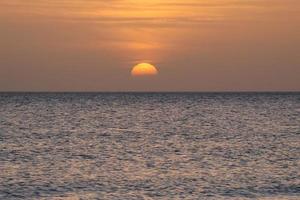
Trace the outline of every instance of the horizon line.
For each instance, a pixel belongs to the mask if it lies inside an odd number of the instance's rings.
[[[233,91],[235,90],[215,91],[182,91],[178,90],[180,91],[0,91],[0,93],[300,93],[300,90],[275,90],[268,90],[264,91],[254,90],[244,90],[238,91],[240,90]]]

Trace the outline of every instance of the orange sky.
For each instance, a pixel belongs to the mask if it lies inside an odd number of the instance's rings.
[[[0,91],[280,91],[300,91],[300,0],[294,0],[131,0],[25,0],[0,0]],[[158,67],[159,75],[153,77],[137,78],[130,76],[131,68],[140,62],[149,62]]]

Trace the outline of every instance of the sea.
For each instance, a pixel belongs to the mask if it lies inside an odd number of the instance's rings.
[[[0,93],[0,200],[13,199],[77,200],[81,199],[118,200],[170,200],[174,199],[201,200],[219,200],[260,199],[264,200],[283,199],[300,200],[300,92],[289,93],[284,93]]]

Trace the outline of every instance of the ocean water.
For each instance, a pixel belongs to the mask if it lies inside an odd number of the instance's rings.
[[[0,199],[91,199],[124,200],[147,199],[145,200],[192,199],[300,199],[300,93],[0,93]]]

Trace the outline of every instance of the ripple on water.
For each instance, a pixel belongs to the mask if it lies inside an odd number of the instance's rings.
[[[259,199],[263,200],[276,199],[296,199],[300,194],[300,150],[299,145],[300,141],[299,110],[299,93],[257,94],[253,93],[237,94],[174,93],[138,94],[122,93],[108,94],[102,93],[38,94],[9,94],[1,93],[0,101],[0,199],[157,199]]]

